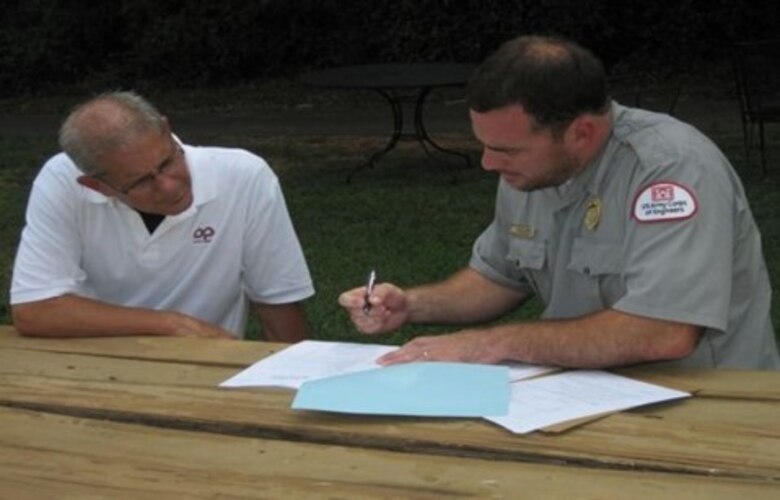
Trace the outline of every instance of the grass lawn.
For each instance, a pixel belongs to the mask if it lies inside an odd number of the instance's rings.
[[[339,292],[363,284],[369,269],[376,269],[380,279],[392,281],[402,286],[444,278],[467,262],[474,239],[491,219],[496,183],[495,177],[476,168],[458,171],[458,182],[454,185],[438,164],[427,158],[416,144],[404,143],[381,161],[378,167],[358,174],[349,186],[344,181],[347,171],[362,161],[370,151],[382,145],[383,138],[343,137],[273,137],[221,136],[217,132],[210,144],[228,144],[246,147],[267,159],[281,178],[290,211],[314,278],[317,295],[307,303],[307,311],[317,338],[358,341],[367,339],[358,336],[336,303]],[[0,303],[0,322],[9,324],[8,293],[12,262],[22,224],[25,205],[31,182],[42,161],[56,150],[55,138],[24,139],[0,137],[0,260],[2,296]],[[754,214],[763,233],[764,250],[773,284],[780,283],[780,169],[770,167],[770,176],[763,178],[757,165],[744,166],[741,135],[724,133],[713,138],[732,160],[743,178]],[[470,137],[454,135],[440,138],[449,147],[470,152],[474,160],[478,159],[478,147]],[[368,340],[397,343],[418,333],[444,331],[433,327],[408,327],[391,336]],[[514,314],[511,318],[536,316],[539,304],[533,303]],[[773,299],[773,322],[780,326],[780,298],[776,293]],[[780,153],[780,147],[775,144],[775,159]]]

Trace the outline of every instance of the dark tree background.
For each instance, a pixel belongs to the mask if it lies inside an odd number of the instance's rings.
[[[0,14],[0,96],[48,92],[59,86],[94,80],[109,85],[184,87],[234,83],[260,78],[286,76],[314,67],[388,61],[479,61],[506,39],[522,33],[550,33],[563,35],[579,41],[598,54],[609,68],[622,65],[654,69],[687,68],[694,61],[723,58],[733,40],[775,36],[780,22],[780,3],[775,0],[653,0],[388,0],[366,1],[326,0],[130,0],[99,1],[65,0],[10,0]]]

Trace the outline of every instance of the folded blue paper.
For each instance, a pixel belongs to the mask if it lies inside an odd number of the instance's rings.
[[[346,413],[448,417],[478,417],[507,415],[510,395],[509,369],[503,366],[442,362],[416,362],[357,372],[304,382],[293,399],[292,408]]]

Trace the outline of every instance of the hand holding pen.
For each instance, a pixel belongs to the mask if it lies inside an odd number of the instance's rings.
[[[407,322],[409,315],[406,293],[398,287],[388,282],[378,283],[376,271],[372,270],[368,275],[365,285],[343,292],[339,297],[338,302],[348,313],[352,322],[360,333],[371,334],[378,334],[393,331]]]

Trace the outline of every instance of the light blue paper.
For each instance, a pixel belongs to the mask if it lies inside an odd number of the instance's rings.
[[[442,362],[416,362],[363,371],[303,382],[292,403],[292,409],[367,414],[450,417],[472,417],[499,416],[508,414],[510,392],[509,369],[503,366]]]

